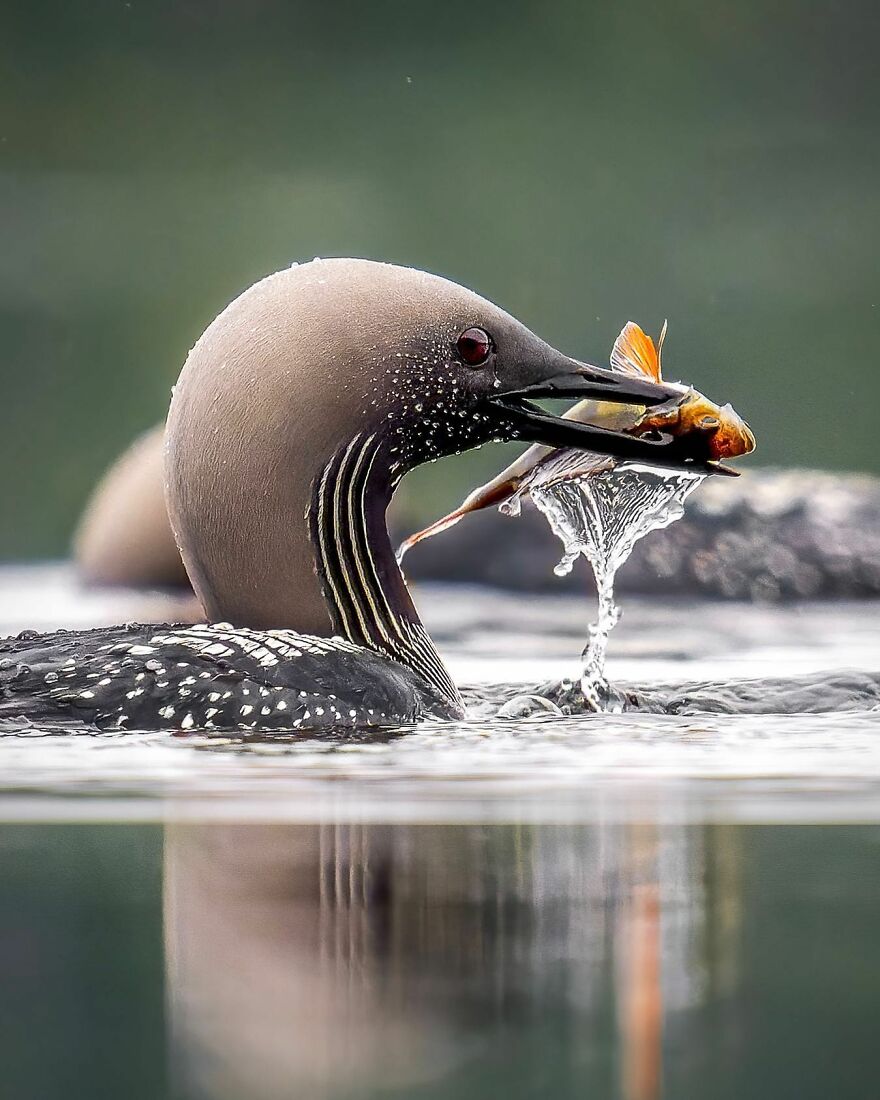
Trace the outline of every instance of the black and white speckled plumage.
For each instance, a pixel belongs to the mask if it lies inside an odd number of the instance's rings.
[[[227,624],[168,626],[130,624],[120,627],[42,634],[28,632],[0,641],[0,718],[76,722],[104,729],[290,730],[398,725],[426,718],[459,717],[459,712],[410,669],[380,654],[338,638],[320,638],[283,630],[262,631],[234,628]]]

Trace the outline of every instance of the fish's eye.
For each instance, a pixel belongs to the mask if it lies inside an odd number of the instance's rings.
[[[494,348],[494,343],[490,335],[483,329],[479,327],[470,327],[460,334],[457,340],[456,347],[459,355],[466,364],[472,367],[479,367],[487,361]]]

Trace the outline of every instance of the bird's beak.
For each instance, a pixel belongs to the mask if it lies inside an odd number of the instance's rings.
[[[659,432],[645,438],[554,415],[531,403],[531,399],[546,398],[590,399],[629,405],[654,406],[665,402],[678,403],[688,394],[686,387],[669,385],[586,364],[559,356],[567,367],[544,378],[487,397],[496,415],[501,414],[511,438],[558,448],[565,447],[580,449],[657,466],[692,469],[707,473],[720,472],[718,466],[709,462],[705,436],[697,431],[681,435]]]

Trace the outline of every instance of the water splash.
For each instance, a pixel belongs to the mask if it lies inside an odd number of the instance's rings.
[[[661,469],[634,464],[621,464],[574,479],[533,481],[529,488],[530,495],[564,545],[563,557],[555,568],[557,575],[566,575],[581,554],[589,561],[595,577],[598,596],[597,620],[589,625],[589,639],[582,656],[581,689],[586,703],[592,710],[613,713],[623,710],[623,699],[604,676],[609,633],[619,620],[620,610],[614,602],[614,583],[617,571],[629,556],[636,542],[652,531],[669,526],[683,515],[685,500],[704,479],[704,475]]]

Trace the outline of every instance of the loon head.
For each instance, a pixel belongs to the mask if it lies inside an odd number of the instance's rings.
[[[391,653],[421,627],[392,554],[383,514],[401,476],[416,465],[497,439],[519,439],[684,465],[690,457],[676,440],[649,442],[547,414],[529,401],[535,397],[591,397],[652,406],[678,396],[669,386],[589,366],[558,352],[497,306],[448,280],[416,270],[363,260],[333,259],[298,265],[263,279],[231,303],[206,330],[188,356],[173,395],[166,428],[165,481],[169,518],[188,573],[209,618],[257,628],[286,627],[317,634],[337,633]]]

